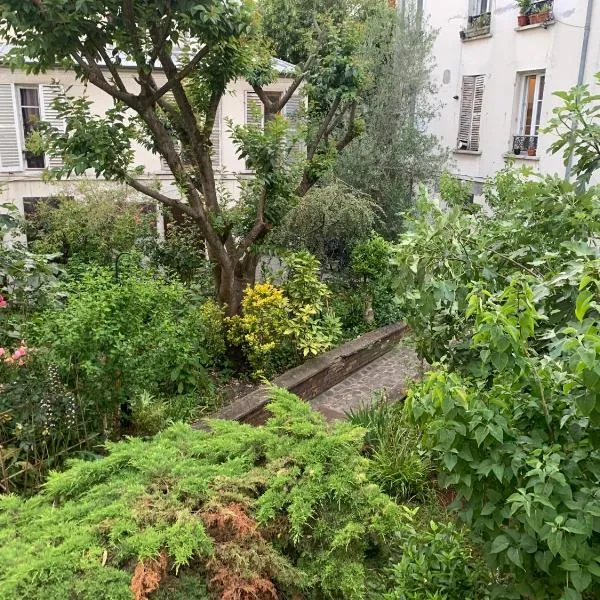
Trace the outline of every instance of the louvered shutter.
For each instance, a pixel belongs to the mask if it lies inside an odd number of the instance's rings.
[[[484,83],[484,77],[480,75],[475,77],[475,90],[474,99],[473,116],[471,130],[471,140],[470,145],[472,150],[477,151],[479,150],[481,117],[483,105]]]
[[[479,75],[475,76],[467,76],[463,77],[460,111],[459,130],[457,145],[458,149],[474,151],[478,151],[479,147],[481,116],[483,103],[484,81],[484,75]]]
[[[0,171],[4,172],[11,171],[19,171],[23,170],[23,158],[19,133],[18,129],[19,125],[15,103],[14,86],[11,84],[0,84]]]
[[[289,131],[290,137],[294,137],[296,135],[299,118],[303,103],[301,98],[298,94],[293,94],[283,109],[283,114],[289,123]],[[299,140],[294,143],[292,148],[292,152],[302,152],[304,149],[304,145]]]
[[[41,111],[41,117],[43,121],[47,122],[61,133],[65,133],[66,125],[64,119],[60,118],[57,111],[53,106],[53,101],[63,93],[63,88],[59,85],[40,85]],[[63,164],[63,159],[59,156],[53,156],[47,155],[47,164],[48,168],[60,168]]]
[[[246,118],[246,125],[256,125],[263,126],[264,114],[263,105],[256,93],[252,92],[246,92],[246,104],[245,108]]]
[[[219,167],[221,164],[221,135],[222,107],[220,102],[217,110],[213,127],[210,138],[212,145],[212,153],[211,157],[213,165]]]

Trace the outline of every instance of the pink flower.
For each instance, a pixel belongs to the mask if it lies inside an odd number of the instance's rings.
[[[16,360],[26,355],[26,351],[27,351],[26,347],[22,346],[15,350],[15,351],[12,356],[13,360]]]
[[[5,308],[8,304],[7,302],[1,294],[0,296],[0,308]]]
[[[21,358],[22,359],[19,359],[17,364],[19,365],[17,366],[23,366],[25,365],[25,361]]]
[[[0,347],[0,357],[4,356],[6,352],[6,350],[2,347]]]

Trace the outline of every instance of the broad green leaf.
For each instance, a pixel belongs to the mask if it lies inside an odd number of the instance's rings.
[[[493,542],[490,550],[491,554],[497,554],[504,551],[510,546],[510,542],[508,538],[504,535],[500,535],[495,538]]]
[[[578,320],[581,322],[583,321],[589,309],[594,296],[592,292],[588,290],[583,290],[578,294],[576,301],[575,314]]]

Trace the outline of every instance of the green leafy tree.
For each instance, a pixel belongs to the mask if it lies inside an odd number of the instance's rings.
[[[59,66],[73,68],[78,78],[108,94],[116,103],[103,115],[93,115],[87,98],[63,98],[56,103],[67,124],[65,134],[45,125],[29,144],[64,157],[64,166],[54,173],[58,178],[90,169],[109,180],[122,181],[164,205],[177,208],[194,221],[214,263],[218,296],[231,315],[238,313],[245,285],[253,282],[257,260],[254,251],[296,197],[304,195],[322,173],[324,167],[359,134],[358,104],[364,81],[364,66],[357,54],[363,31],[362,23],[374,2],[338,0],[315,7],[310,1],[300,5],[284,0],[254,3],[250,0],[240,2],[165,0],[149,3],[127,0],[77,0],[76,9],[62,0],[9,0],[3,4],[0,34],[12,47],[8,64],[34,74]],[[210,138],[220,100],[229,82],[241,77],[250,81],[263,104],[266,124],[263,131],[259,126],[239,127],[233,133],[240,154],[256,172],[244,201],[246,218],[239,220],[219,200],[211,158]],[[296,125],[297,135],[291,135],[285,119],[278,114],[304,82],[311,97],[320,99],[310,111],[304,139],[308,151],[305,159],[291,165],[287,156],[303,128]],[[171,197],[137,177],[141,169],[134,165],[133,141],[142,143],[165,159],[181,192],[181,198]],[[266,95],[265,88],[277,75],[271,64],[272,50],[296,64],[289,89],[275,102]],[[135,78],[124,78],[119,70],[125,59],[133,64]],[[293,52],[283,54],[287,31],[295,29]]]
[[[447,156],[435,137],[426,132],[426,127],[438,110],[433,100],[435,89],[432,78],[432,47],[436,35],[421,20],[413,6],[407,6],[403,12],[392,15],[383,13],[367,23],[365,37],[361,52],[365,61],[373,66],[363,110],[365,133],[350,144],[346,151],[337,159],[335,169],[336,175],[351,186],[371,196],[384,215],[376,224],[376,230],[389,239],[394,238],[401,229],[402,213],[414,200],[413,187],[419,183],[434,183],[439,175]]]
[[[555,153],[562,152],[565,164],[576,176],[579,182],[586,185],[593,174],[600,166],[600,125],[598,121],[600,117],[600,95],[591,92],[587,84],[575,87],[568,91],[555,92],[556,96],[563,100],[562,104],[553,110],[553,117],[549,122],[545,130],[546,133],[555,133],[558,137],[554,143],[550,146],[550,150]],[[596,85],[600,84],[600,72],[596,76]]]

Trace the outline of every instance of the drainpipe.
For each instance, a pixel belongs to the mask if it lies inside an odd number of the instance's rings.
[[[587,60],[592,15],[593,11],[593,0],[588,0],[587,7],[586,20],[584,30],[581,53],[578,76],[577,85],[579,86],[583,84]],[[574,155],[574,150],[572,149],[567,163],[565,175],[565,180],[569,182],[573,165]],[[576,122],[573,121],[572,129],[576,128]]]

